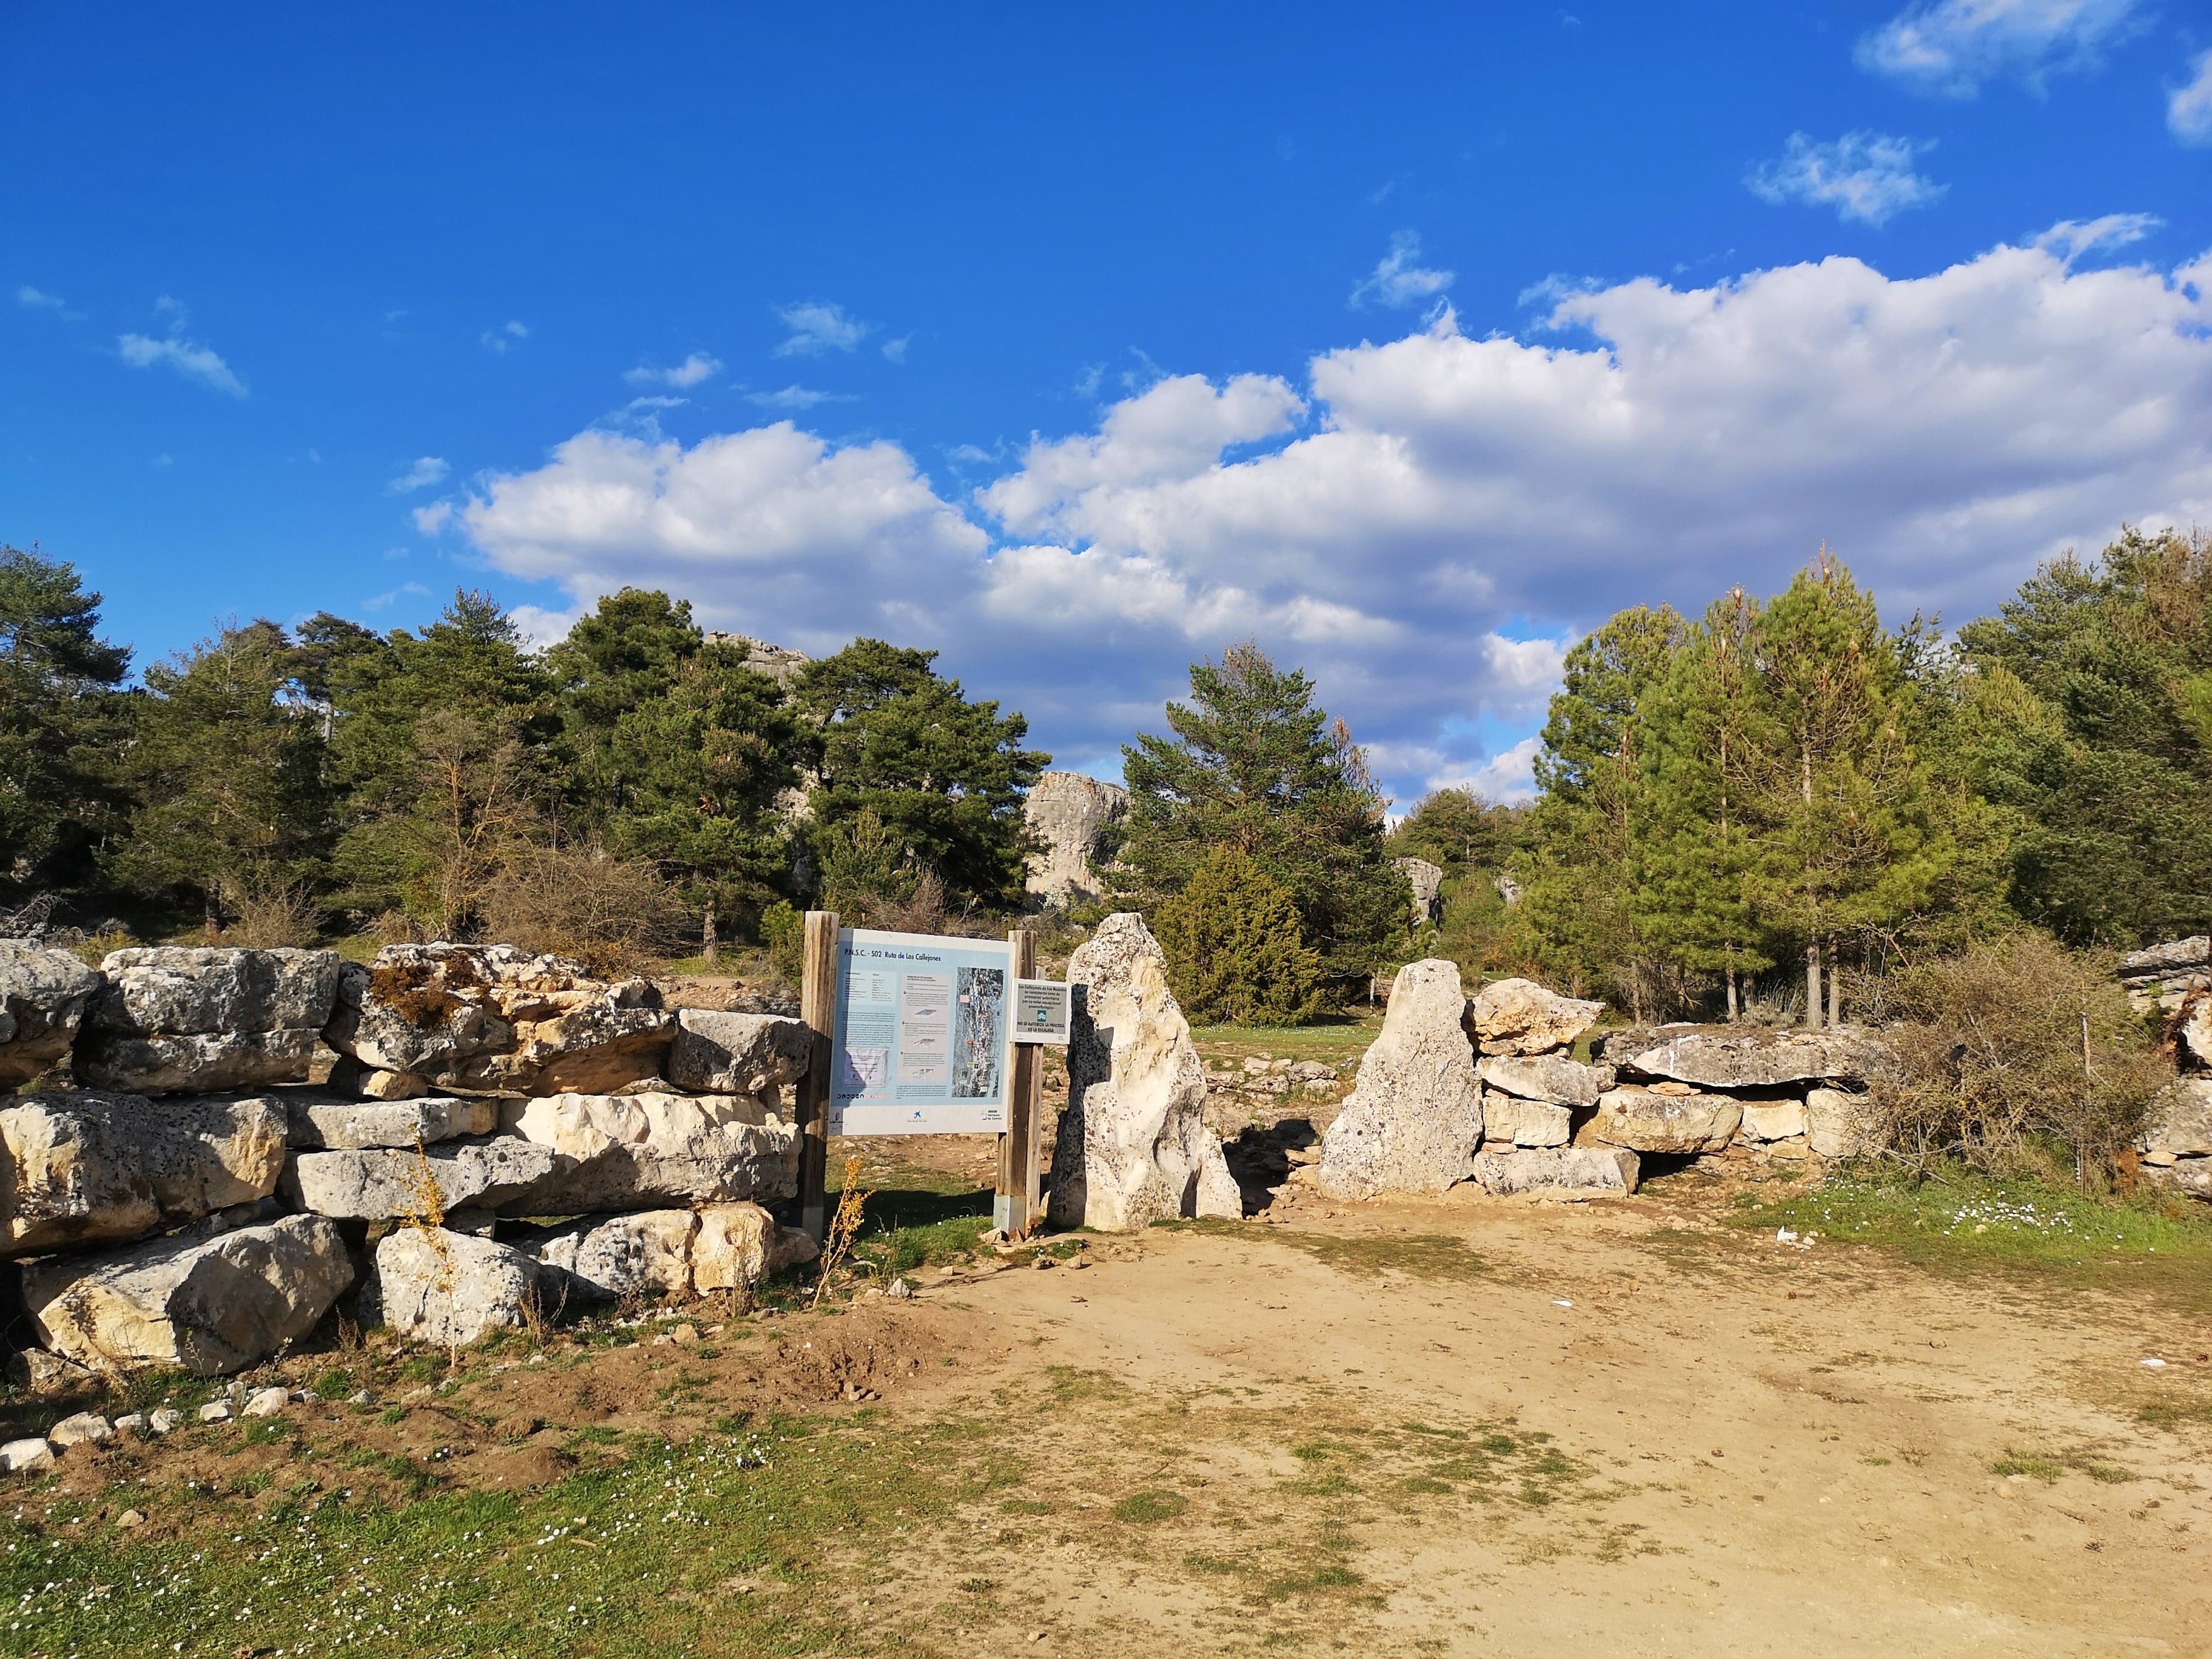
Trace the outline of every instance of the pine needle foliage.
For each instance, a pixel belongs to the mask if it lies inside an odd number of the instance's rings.
[[[1186,1016],[1196,1024],[1288,1027],[1310,1022],[1319,1010],[1319,961],[1302,939],[1298,914],[1290,894],[1240,849],[1225,844],[1214,849],[1177,895],[1158,906],[1152,917],[1154,932],[1168,960],[1170,986]]]

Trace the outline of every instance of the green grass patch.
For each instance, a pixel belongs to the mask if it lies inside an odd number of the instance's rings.
[[[1188,1506],[1188,1500],[1180,1493],[1154,1489],[1136,1492],[1115,1504],[1111,1511],[1115,1519],[1132,1524],[1150,1524],[1173,1519],[1182,1514]]]
[[[1303,1251],[1322,1264],[1353,1277],[1376,1277],[1391,1271],[1418,1279],[1468,1282],[1491,1275],[1490,1265],[1462,1239],[1446,1235],[1350,1236],[1307,1232],[1283,1227],[1258,1228],[1228,1221],[1175,1219],[1153,1223],[1158,1229],[1289,1247]]]
[[[2052,1485],[2068,1473],[2079,1473],[2099,1483],[2111,1485],[2124,1484],[2141,1478],[2130,1470],[2105,1462],[2086,1451],[2063,1451],[2044,1449],[2013,1449],[1990,1466],[1992,1473],[2001,1476],[2028,1476]]]
[[[1361,1056],[1380,1031],[1383,1014],[1379,1008],[1373,1012],[1347,1012],[1328,1016],[1311,1025],[1280,1028],[1224,1025],[1194,1027],[1192,1037],[1202,1057],[1213,1066],[1261,1053],[1275,1060],[1317,1060],[1334,1065]]]

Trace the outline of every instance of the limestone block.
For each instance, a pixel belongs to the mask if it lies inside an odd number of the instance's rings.
[[[46,948],[22,939],[0,939],[0,1090],[11,1090],[46,1072],[68,1055],[88,1006],[105,982],[102,974],[86,966],[70,951]]]
[[[297,1207],[339,1219],[371,1220],[424,1215],[428,1208],[425,1176],[435,1183],[439,1207],[445,1212],[495,1209],[532,1193],[559,1172],[564,1162],[555,1150],[518,1137],[504,1134],[479,1140],[442,1144],[418,1153],[413,1148],[310,1151],[294,1154],[286,1162],[279,1188],[283,1197]]]
[[[278,1097],[287,1114],[289,1144],[293,1151],[401,1149],[493,1133],[498,1127],[500,1103],[495,1098],[438,1097],[392,1101],[348,1099],[316,1092]]]
[[[51,1472],[55,1467],[54,1448],[45,1437],[30,1437],[0,1444],[0,1474],[37,1474]]]
[[[701,1295],[749,1286],[768,1274],[817,1260],[820,1250],[810,1235],[800,1229],[779,1225],[758,1206],[745,1202],[702,1206],[697,1212],[699,1226],[692,1243],[692,1279],[694,1291]]]
[[[64,1449],[80,1444],[99,1445],[106,1443],[114,1438],[114,1427],[105,1416],[98,1413],[88,1411],[65,1417],[52,1425],[46,1437],[56,1448]]]
[[[2179,1157],[2212,1155],[2212,1078],[2186,1077],[2171,1083],[2153,1100],[2141,1148],[2147,1153]]]
[[[1571,1134],[1571,1114],[1566,1107],[1543,1101],[1527,1099],[1487,1089],[1483,1095],[1483,1137],[1485,1145],[1529,1147],[1550,1147],[1567,1145]]]
[[[523,1327],[538,1283],[538,1267],[526,1253],[503,1244],[434,1229],[403,1226],[386,1235],[378,1246],[374,1257],[375,1295],[386,1323],[400,1336],[441,1346],[468,1346],[495,1328]]]
[[[1804,1102],[1795,1097],[1767,1100],[1747,1100],[1742,1103],[1741,1133],[1746,1139],[1764,1143],[1803,1137],[1807,1132],[1807,1117]]]
[[[1474,1000],[1467,1016],[1468,1027],[1483,1054],[1536,1054],[1567,1048],[1593,1024],[1603,1012],[1604,1003],[1566,998],[1527,979],[1510,978],[1486,986]]]
[[[1806,1136],[1810,1151],[1822,1158],[1842,1158],[1872,1151],[1868,1097],[1840,1090],[1816,1088],[1808,1091],[1805,1102]]]
[[[1486,1087],[1530,1100],[1578,1108],[1595,1107],[1601,1094],[1614,1085],[1614,1074],[1612,1066],[1583,1065],[1559,1054],[1521,1055],[1486,1055],[1478,1062],[1478,1074]]]
[[[1500,1195],[1551,1191],[1595,1194],[1634,1192],[1639,1177],[1639,1160],[1635,1151],[1594,1146],[1539,1149],[1499,1153],[1486,1151],[1476,1158],[1473,1179],[1484,1191]]]
[[[779,1104],[781,1088],[804,1077],[810,1062],[812,1031],[800,1020],[769,1015],[684,1008],[676,1011],[677,1027],[669,1057],[668,1076],[678,1087],[702,1093],[752,1095]]]
[[[0,1105],[0,1255],[21,1255],[92,1243],[126,1239],[271,1194],[283,1164],[287,1126],[283,1112],[265,1101],[191,1100],[155,1103],[136,1096],[72,1092],[15,1097]]]
[[[1595,1140],[1645,1153],[1687,1154],[1717,1152],[1729,1145],[1742,1119],[1742,1104],[1729,1097],[1713,1094],[1659,1094],[1635,1085],[1623,1085],[1603,1094],[1590,1131]]]
[[[1894,1062],[1887,1045],[1871,1032],[1854,1026],[1812,1030],[1734,1024],[1706,1026],[1685,1025],[1607,1033],[1601,1041],[1603,1059],[1614,1064],[1622,1078],[1668,1079],[1699,1086],[1731,1089],[1765,1088],[1822,1079],[1864,1081],[1887,1074]]]
[[[1119,786],[1076,772],[1048,770],[1040,774],[1024,798],[1024,823],[1039,848],[1029,859],[1025,888],[1048,905],[1097,897],[1103,887],[1092,860],[1104,830],[1127,815],[1127,793]]]
[[[309,1331],[352,1280],[353,1270],[337,1226],[319,1216],[289,1216],[261,1224],[236,1226],[230,1216],[217,1215],[171,1237],[101,1255],[49,1258],[25,1265],[22,1273],[24,1301],[47,1346],[88,1367],[112,1371],[157,1364],[179,1366],[202,1376],[226,1375],[257,1363]]]
[[[1317,1178],[1322,1191],[1342,1199],[1365,1199],[1388,1193],[1440,1193],[1467,1176],[1484,1129],[1484,1107],[1472,1048],[1462,1024],[1466,1000],[1455,963],[1429,958],[1401,968],[1395,979],[1382,1031],[1362,1059],[1351,1094],[1324,1134]]]
[[[1235,1218],[1242,1215],[1242,1197],[1223,1158],[1218,1138],[1205,1127],[1205,1075],[1182,1014],[1169,987],[1164,957],[1139,915],[1122,912],[1108,917],[1070,958],[1068,981],[1079,988],[1067,1059],[1069,1097],[1055,1143],[1048,1215],[1056,1224],[1115,1231],[1139,1230],[1155,1220],[1186,1215]]]
[[[112,952],[102,961],[106,983],[89,1006],[76,1047],[73,1063],[79,1079],[94,1086],[141,1093],[205,1092],[305,1080],[333,1006],[339,977],[340,959],[330,951],[197,947],[136,947]]]
[[[348,963],[339,981],[334,1012],[323,1035],[332,1047],[368,1070],[410,1074],[435,1087],[530,1094],[609,1091],[659,1075],[676,1022],[647,981],[599,981],[580,963],[557,956],[537,956],[507,946],[440,944],[387,945],[367,968]]]
[[[750,1096],[688,1096],[649,1092],[623,1096],[564,1094],[507,1103],[501,1121],[512,1133],[560,1155],[562,1168],[529,1191],[527,1213],[570,1213],[790,1196],[797,1191],[798,1132]]]
[[[680,1300],[692,1291],[692,1249],[700,1220],[690,1210],[650,1211],[605,1218],[588,1218],[557,1229],[526,1247],[544,1271],[562,1275],[559,1281],[571,1303],[640,1297]],[[558,1294],[548,1283],[548,1296]]]
[[[2172,1163],[2160,1166],[2143,1165],[2141,1173],[2144,1181],[2156,1188],[2212,1202],[2212,1157],[2198,1156],[2176,1158]]]

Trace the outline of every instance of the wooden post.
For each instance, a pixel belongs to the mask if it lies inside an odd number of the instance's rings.
[[[807,911],[805,919],[801,1016],[812,1032],[808,1067],[798,1091],[797,1119],[800,1137],[799,1177],[799,1224],[819,1243],[825,1241],[827,1228],[826,1182],[826,1127],[832,1077],[836,960],[840,917],[836,912]]]
[[[994,1211],[994,1225],[1013,1237],[1029,1231],[1036,1208],[1038,1088],[1042,1058],[1038,1044],[1011,1043],[1012,1057],[1008,1083],[1008,1127],[999,1138],[997,1177]],[[1019,928],[1008,933],[1013,979],[1036,977],[1036,935]],[[1006,1009],[1010,1021],[1015,1010],[1012,985],[1008,986]]]

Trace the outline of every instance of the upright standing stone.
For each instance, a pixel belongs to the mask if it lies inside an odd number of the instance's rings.
[[[88,1005],[105,982],[100,973],[84,965],[71,952],[43,947],[23,939],[0,939],[0,1090],[11,1090],[47,1071],[68,1054]]]
[[[1438,1194],[1470,1175],[1483,1132],[1483,1103],[1473,1049],[1462,1023],[1467,1003],[1457,966],[1448,960],[1427,959],[1402,967],[1394,981],[1382,1030],[1361,1061],[1352,1092],[1324,1135],[1317,1179],[1323,1192],[1342,1199],[1366,1199],[1389,1192]]]
[[[1412,890],[1412,919],[1416,927],[1440,921],[1444,871],[1434,863],[1415,857],[1401,857],[1393,860],[1394,866],[1407,877]]]
[[[1204,1125],[1205,1075],[1185,1020],[1170,988],[1164,956],[1138,915],[1111,915],[1069,960],[1068,981],[1081,988],[1067,1059],[1069,1101],[1055,1144],[1048,1213],[1054,1224],[1121,1231],[1176,1216],[1236,1218],[1242,1215],[1241,1194],[1223,1158],[1218,1139]]]

